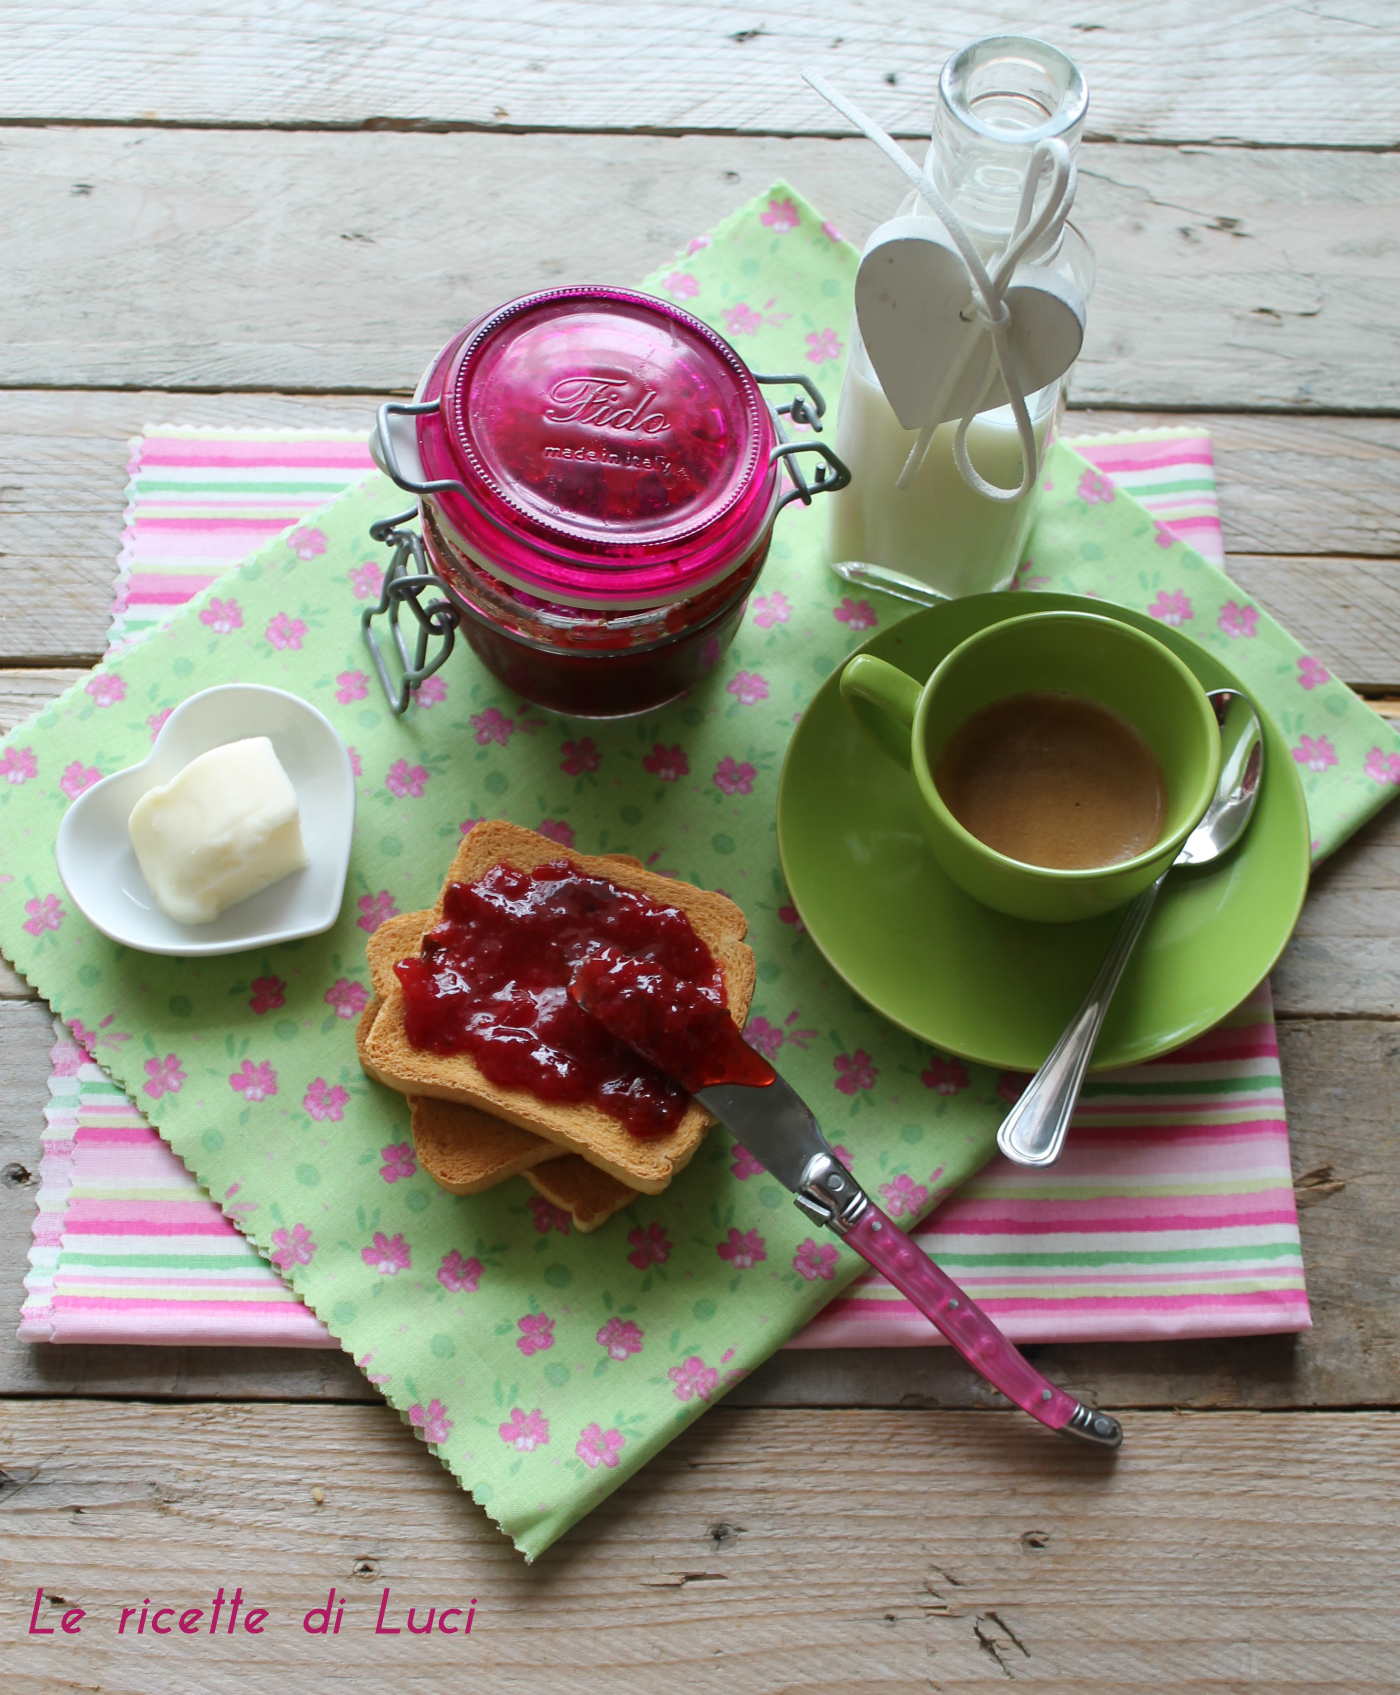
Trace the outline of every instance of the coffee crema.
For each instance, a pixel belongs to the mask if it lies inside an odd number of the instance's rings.
[[[1022,863],[1055,870],[1083,870],[1122,863],[1151,848],[1160,838],[1167,807],[1166,787],[1159,761],[1142,735],[1118,714],[1092,701],[1058,691],[1033,691],[1005,698],[977,711],[952,734],[934,773],[937,789],[955,820],[990,848]]]

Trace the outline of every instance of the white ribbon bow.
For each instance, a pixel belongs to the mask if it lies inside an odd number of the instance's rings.
[[[987,499],[1010,503],[1029,493],[1040,471],[1039,449],[1025,397],[1065,374],[1081,349],[1086,315],[1082,299],[1053,273],[1028,268],[1016,274],[1024,258],[1057,242],[1074,199],[1078,176],[1067,146],[1052,137],[1031,150],[1015,222],[1005,246],[988,269],[963,225],[927,175],[881,127],[815,72],[805,71],[808,84],[883,150],[913,184],[947,232],[947,238],[924,217],[900,217],[876,229],[866,246],[856,284],[857,318],[873,367],[902,426],[921,432],[895,486],[907,489],[920,469],[936,428],[952,417],[960,419],[953,443],[954,461],[967,484]],[[971,419],[979,412],[1010,402],[1021,448],[1022,475],[1018,486],[1007,490],[985,480],[970,462],[966,442]],[[1038,214],[1034,210],[1041,180],[1048,169],[1050,189]]]

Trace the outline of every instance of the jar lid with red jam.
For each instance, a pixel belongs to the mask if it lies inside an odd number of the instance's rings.
[[[573,285],[511,301],[470,324],[436,359],[421,387],[416,431],[417,456],[440,522],[454,544],[498,579],[547,603],[614,609],[650,607],[694,596],[733,572],[765,538],[779,501],[778,426],[753,374],[727,342],[699,320],[665,301],[622,289]]]

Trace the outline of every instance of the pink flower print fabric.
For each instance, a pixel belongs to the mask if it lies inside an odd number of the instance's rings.
[[[275,975],[253,978],[250,985],[249,1009],[257,1016],[284,1007],[287,983]]]
[[[717,1244],[716,1253],[720,1259],[729,1262],[735,1270],[749,1269],[767,1258],[765,1239],[756,1231],[741,1232],[736,1228],[730,1228],[726,1240]]]
[[[1182,590],[1172,591],[1161,590],[1148,609],[1149,614],[1170,627],[1181,627],[1194,617],[1191,600]]]
[[[437,1445],[445,1442],[454,1426],[452,1421],[447,1416],[447,1409],[438,1399],[432,1399],[426,1407],[416,1402],[408,1408],[409,1424],[419,1430],[427,1443]]]
[[[393,764],[385,778],[385,786],[395,797],[417,799],[422,797],[430,779],[430,772],[422,764],[410,766],[407,760],[401,759]]]
[[[741,670],[736,673],[726,686],[727,690],[741,705],[749,706],[755,705],[767,699],[769,694],[768,683],[762,675]]]
[[[644,1334],[640,1327],[630,1320],[612,1317],[597,1331],[596,1340],[612,1360],[625,1361],[632,1355],[642,1351]]]
[[[398,908],[390,891],[382,890],[375,895],[365,895],[358,898],[357,905],[361,915],[357,921],[359,929],[372,933],[390,918],[398,915]]]
[[[381,1149],[381,1163],[378,1174],[385,1182],[391,1184],[415,1176],[417,1169],[413,1144],[409,1142],[390,1144]]]
[[[730,795],[747,795],[752,793],[757,772],[755,767],[747,761],[740,762],[727,755],[720,763],[713,776],[713,784],[724,793]]]
[[[318,557],[326,551],[327,539],[323,532],[317,528],[299,527],[288,539],[287,545],[298,558],[304,561],[309,561]]]
[[[48,894],[41,898],[36,897],[25,902],[24,909],[28,916],[21,927],[29,934],[37,938],[48,932],[57,932],[62,926],[67,914],[65,909],[55,894]]]
[[[601,757],[598,747],[591,738],[584,737],[576,741],[565,741],[562,746],[560,768],[565,775],[578,776],[596,771],[600,763]]]
[[[85,686],[85,690],[99,709],[108,709],[122,702],[126,695],[126,681],[121,675],[98,673]]]
[[[1221,611],[1218,621],[1218,628],[1230,639],[1249,639],[1256,637],[1259,614],[1258,608],[1251,605],[1239,603],[1231,598]]]
[[[176,1055],[172,1053],[162,1059],[154,1058],[146,1060],[144,1067],[147,1079],[143,1086],[143,1093],[153,1101],[166,1094],[178,1094],[186,1080],[186,1075]]]
[[[733,1151],[734,1158],[731,1167],[732,1174],[741,1182],[764,1174],[766,1168],[741,1144],[735,1144]]]
[[[358,600],[377,599],[381,592],[384,576],[384,568],[377,560],[367,560],[348,574],[353,595]]]
[[[450,1293],[476,1293],[485,1270],[481,1261],[474,1256],[467,1258],[456,1248],[444,1256],[436,1274],[437,1281]]]
[[[576,1454],[592,1470],[601,1465],[608,1468],[616,1469],[619,1462],[618,1458],[625,1440],[619,1429],[613,1428],[606,1431],[595,1421],[582,1431],[576,1447]]]
[[[0,756],[0,778],[11,785],[21,785],[37,776],[37,761],[32,749],[9,746]]]
[[[783,1046],[784,1033],[781,1028],[773,1025],[764,1016],[758,1016],[749,1020],[743,1031],[744,1040],[771,1060]]]
[[[1113,501],[1116,495],[1116,490],[1111,478],[1095,469],[1085,469],[1079,480],[1076,491],[1080,499],[1089,505],[1106,504]]]
[[[361,1250],[361,1260],[380,1276],[391,1277],[411,1267],[411,1250],[402,1233],[396,1233],[392,1238],[382,1231],[374,1231],[371,1244]]]
[[[501,1424],[498,1428],[498,1433],[502,1441],[519,1452],[528,1453],[549,1443],[549,1422],[538,1407],[527,1413],[519,1407],[513,1409],[507,1422]]]
[[[286,1228],[274,1231],[272,1237],[273,1251],[270,1256],[273,1262],[284,1272],[290,1272],[293,1267],[310,1264],[316,1251],[316,1244],[305,1224],[295,1223],[289,1232]]]
[[[793,1259],[793,1268],[803,1280],[809,1283],[820,1280],[829,1282],[834,1278],[836,1266],[839,1259],[839,1250],[832,1244],[819,1244],[810,1236],[800,1244]]]
[[[719,1374],[717,1370],[706,1365],[702,1358],[691,1355],[680,1365],[669,1368],[667,1374],[673,1384],[675,1398],[681,1401],[700,1400],[708,1402],[719,1382]]]
[[[493,744],[504,746],[508,743],[515,730],[514,720],[504,715],[494,706],[480,713],[471,715],[470,721],[478,746],[488,746]]]
[[[885,1203],[885,1208],[890,1217],[916,1216],[929,1199],[929,1191],[924,1185],[918,1184],[907,1174],[901,1174],[884,1184],[880,1185],[879,1191]]]
[[[277,1073],[270,1063],[255,1064],[248,1058],[229,1079],[230,1087],[242,1095],[247,1103],[253,1104],[270,1098],[278,1093]]]
[[[324,1003],[330,1007],[338,1018],[346,1020],[359,1017],[369,1003],[369,994],[362,983],[341,977],[324,994]]]
[[[554,1346],[554,1319],[544,1314],[526,1314],[517,1319],[517,1327],[520,1332],[516,1345],[520,1352],[527,1357]]]
[[[75,760],[65,768],[60,778],[59,787],[70,800],[75,799],[87,789],[101,780],[102,773],[95,767],[84,766],[81,760]]]
[[[1368,753],[1364,767],[1364,774],[1373,781],[1388,786],[1400,786],[1400,753],[1387,753],[1377,746],[1373,746]]]
[[[645,1270],[652,1266],[664,1264],[670,1256],[672,1245],[663,1226],[655,1222],[645,1227],[638,1227],[629,1232],[627,1239],[631,1251],[627,1255],[628,1261],[639,1270]]]
[[[1321,773],[1338,763],[1338,754],[1327,736],[1314,737],[1303,734],[1298,745],[1291,750],[1293,759],[1299,764],[1312,772]]]
[[[851,632],[855,633],[874,628],[878,625],[878,618],[872,606],[866,600],[857,601],[847,596],[834,611],[832,615],[839,622],[844,623]]]
[[[775,590],[772,594],[756,596],[751,603],[753,621],[758,628],[768,630],[787,624],[791,618],[792,606],[786,595]]]
[[[228,634],[243,628],[243,614],[238,602],[234,599],[222,600],[212,596],[208,603],[199,613],[200,622],[217,634]]]
[[[317,1078],[312,1082],[303,1098],[303,1108],[312,1120],[340,1122],[344,1115],[344,1110],[350,1099],[348,1092],[339,1084],[329,1085],[325,1079]],[[276,1094],[275,1085],[270,1092]]]
[[[529,1200],[528,1207],[533,1217],[535,1230],[542,1234],[549,1234],[556,1231],[561,1234],[568,1235],[572,1222],[571,1215],[541,1195],[534,1195]]]
[[[832,1062],[837,1074],[835,1086],[838,1091],[849,1096],[873,1089],[879,1073],[871,1055],[862,1049],[857,1049],[853,1054],[838,1054]]]
[[[953,1096],[970,1086],[970,1075],[963,1062],[953,1057],[947,1057],[931,1054],[927,1068],[920,1073],[920,1079],[925,1087],[945,1096]]]
[[[650,753],[641,760],[644,769],[662,781],[674,782],[689,774],[690,768],[684,750],[678,745],[668,748],[657,742]]]
[[[279,612],[270,620],[265,632],[266,640],[278,651],[299,651],[308,632],[308,627],[304,621],[298,618],[291,618],[284,612]]]

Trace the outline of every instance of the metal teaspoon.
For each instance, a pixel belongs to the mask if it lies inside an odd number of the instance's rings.
[[[1125,966],[1145,926],[1165,878],[1178,866],[1204,866],[1226,853],[1242,835],[1253,812],[1262,772],[1263,750],[1261,724],[1249,700],[1237,690],[1224,689],[1207,693],[1221,729],[1222,759],[1218,788],[1204,815],[1167,871],[1130,903],[1111,948],[1080,1009],[998,1130],[998,1148],[1011,1160],[1023,1166],[1045,1167],[1058,1159],[1104,1017]]]

